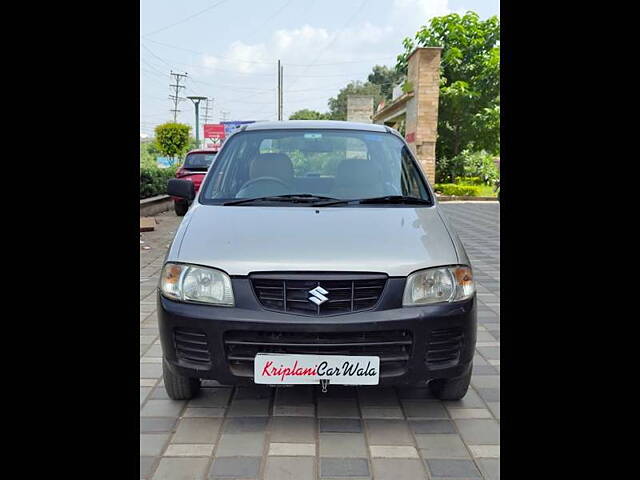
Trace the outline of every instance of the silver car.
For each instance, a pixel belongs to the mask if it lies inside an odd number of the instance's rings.
[[[201,379],[214,379],[224,384],[320,385],[324,391],[332,385],[428,385],[438,398],[452,400],[465,396],[470,381],[476,337],[476,299],[472,269],[465,250],[442,211],[410,148],[397,131],[381,125],[326,121],[259,122],[245,126],[225,142],[196,196],[191,181],[170,180],[168,193],[193,202],[176,233],[165,260],[158,291],[158,314],[166,391],[172,399],[187,399],[198,393]]]

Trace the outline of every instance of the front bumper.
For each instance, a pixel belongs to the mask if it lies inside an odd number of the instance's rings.
[[[368,311],[340,315],[313,317],[265,310],[254,297],[248,279],[232,279],[237,304],[233,308],[174,302],[158,294],[158,322],[163,352],[167,365],[180,375],[205,379],[214,379],[224,384],[253,384],[253,367],[250,361],[237,361],[241,356],[232,344],[245,338],[252,344],[249,351],[289,352],[280,339],[302,337],[309,339],[331,338],[333,342],[342,338],[364,340],[368,338],[387,339],[391,342],[399,335],[411,340],[394,343],[393,348],[404,342],[403,360],[381,364],[380,385],[416,384],[438,378],[452,378],[464,375],[471,367],[476,341],[476,298],[456,303],[403,308],[387,301]],[[354,348],[341,354],[368,355],[365,344],[353,342]],[[387,288],[401,292],[404,287],[404,279],[391,279]],[[256,345],[256,338],[264,338],[264,345]],[[312,353],[334,353],[316,349]],[[393,354],[394,361],[399,358],[397,349]],[[288,353],[306,353],[300,350]]]

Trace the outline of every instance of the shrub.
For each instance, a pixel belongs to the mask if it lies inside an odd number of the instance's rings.
[[[189,131],[191,127],[185,124],[169,122],[155,127],[155,140],[157,148],[163,155],[173,158],[180,157],[188,151],[190,143]]]
[[[493,156],[485,151],[479,151],[473,152],[466,150],[460,154],[450,159],[444,158],[439,159],[436,163],[436,175],[438,182],[445,183],[461,183],[460,178],[476,177],[480,179],[480,184],[493,185],[499,178],[499,172],[493,160]],[[463,181],[466,185],[470,182]]]
[[[484,184],[483,180],[479,177],[461,177],[459,176],[455,178],[455,182],[453,183],[460,185],[482,185]]]
[[[481,190],[482,190],[480,186],[472,185],[461,185],[448,183],[446,184],[435,184],[433,189],[437,192],[447,196],[480,196]]]
[[[161,169],[155,166],[140,166],[140,199],[166,194],[167,184],[168,180],[175,177],[176,167]]]

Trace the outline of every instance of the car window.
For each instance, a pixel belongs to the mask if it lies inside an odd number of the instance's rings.
[[[429,194],[423,179],[405,144],[394,135],[388,133],[351,130],[306,129],[282,130],[262,130],[237,133],[230,138],[217,159],[202,191],[200,202],[221,203],[230,199],[257,198],[264,196],[305,194],[330,197],[338,199],[358,199],[392,195],[410,196],[429,200]]]
[[[212,163],[216,156],[216,154],[196,153],[192,153],[187,155],[184,163],[184,168],[189,169],[193,169],[208,168]]]

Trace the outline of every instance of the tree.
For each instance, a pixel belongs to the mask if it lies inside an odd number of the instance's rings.
[[[372,70],[372,72],[368,77],[369,83],[380,86],[381,93],[385,100],[391,100],[393,88],[404,76],[404,74],[386,66],[375,65]]]
[[[405,52],[397,57],[396,72],[406,74],[409,54],[418,46],[443,46],[441,56],[441,76],[439,105],[438,136],[436,149],[438,158],[454,158],[464,150],[485,150],[494,155],[500,155],[499,129],[500,23],[498,17],[494,16],[483,21],[473,12],[468,12],[464,15],[454,14],[432,18],[427,26],[422,26],[413,39],[406,37],[403,42]]]
[[[329,119],[329,113],[321,113],[317,111],[308,109],[303,109],[297,111],[290,115],[289,120],[324,120]]]
[[[337,96],[328,100],[329,111],[329,118],[333,120],[346,120],[347,112],[347,95],[372,95],[374,98],[374,108],[379,104],[383,97],[382,96],[380,86],[369,82],[363,83],[359,81],[352,81],[347,86],[340,90]]]
[[[177,123],[169,122],[155,127],[155,140],[158,150],[164,155],[173,159],[175,164],[176,159],[181,157],[188,151],[190,142],[189,131],[191,127],[188,125]]]

